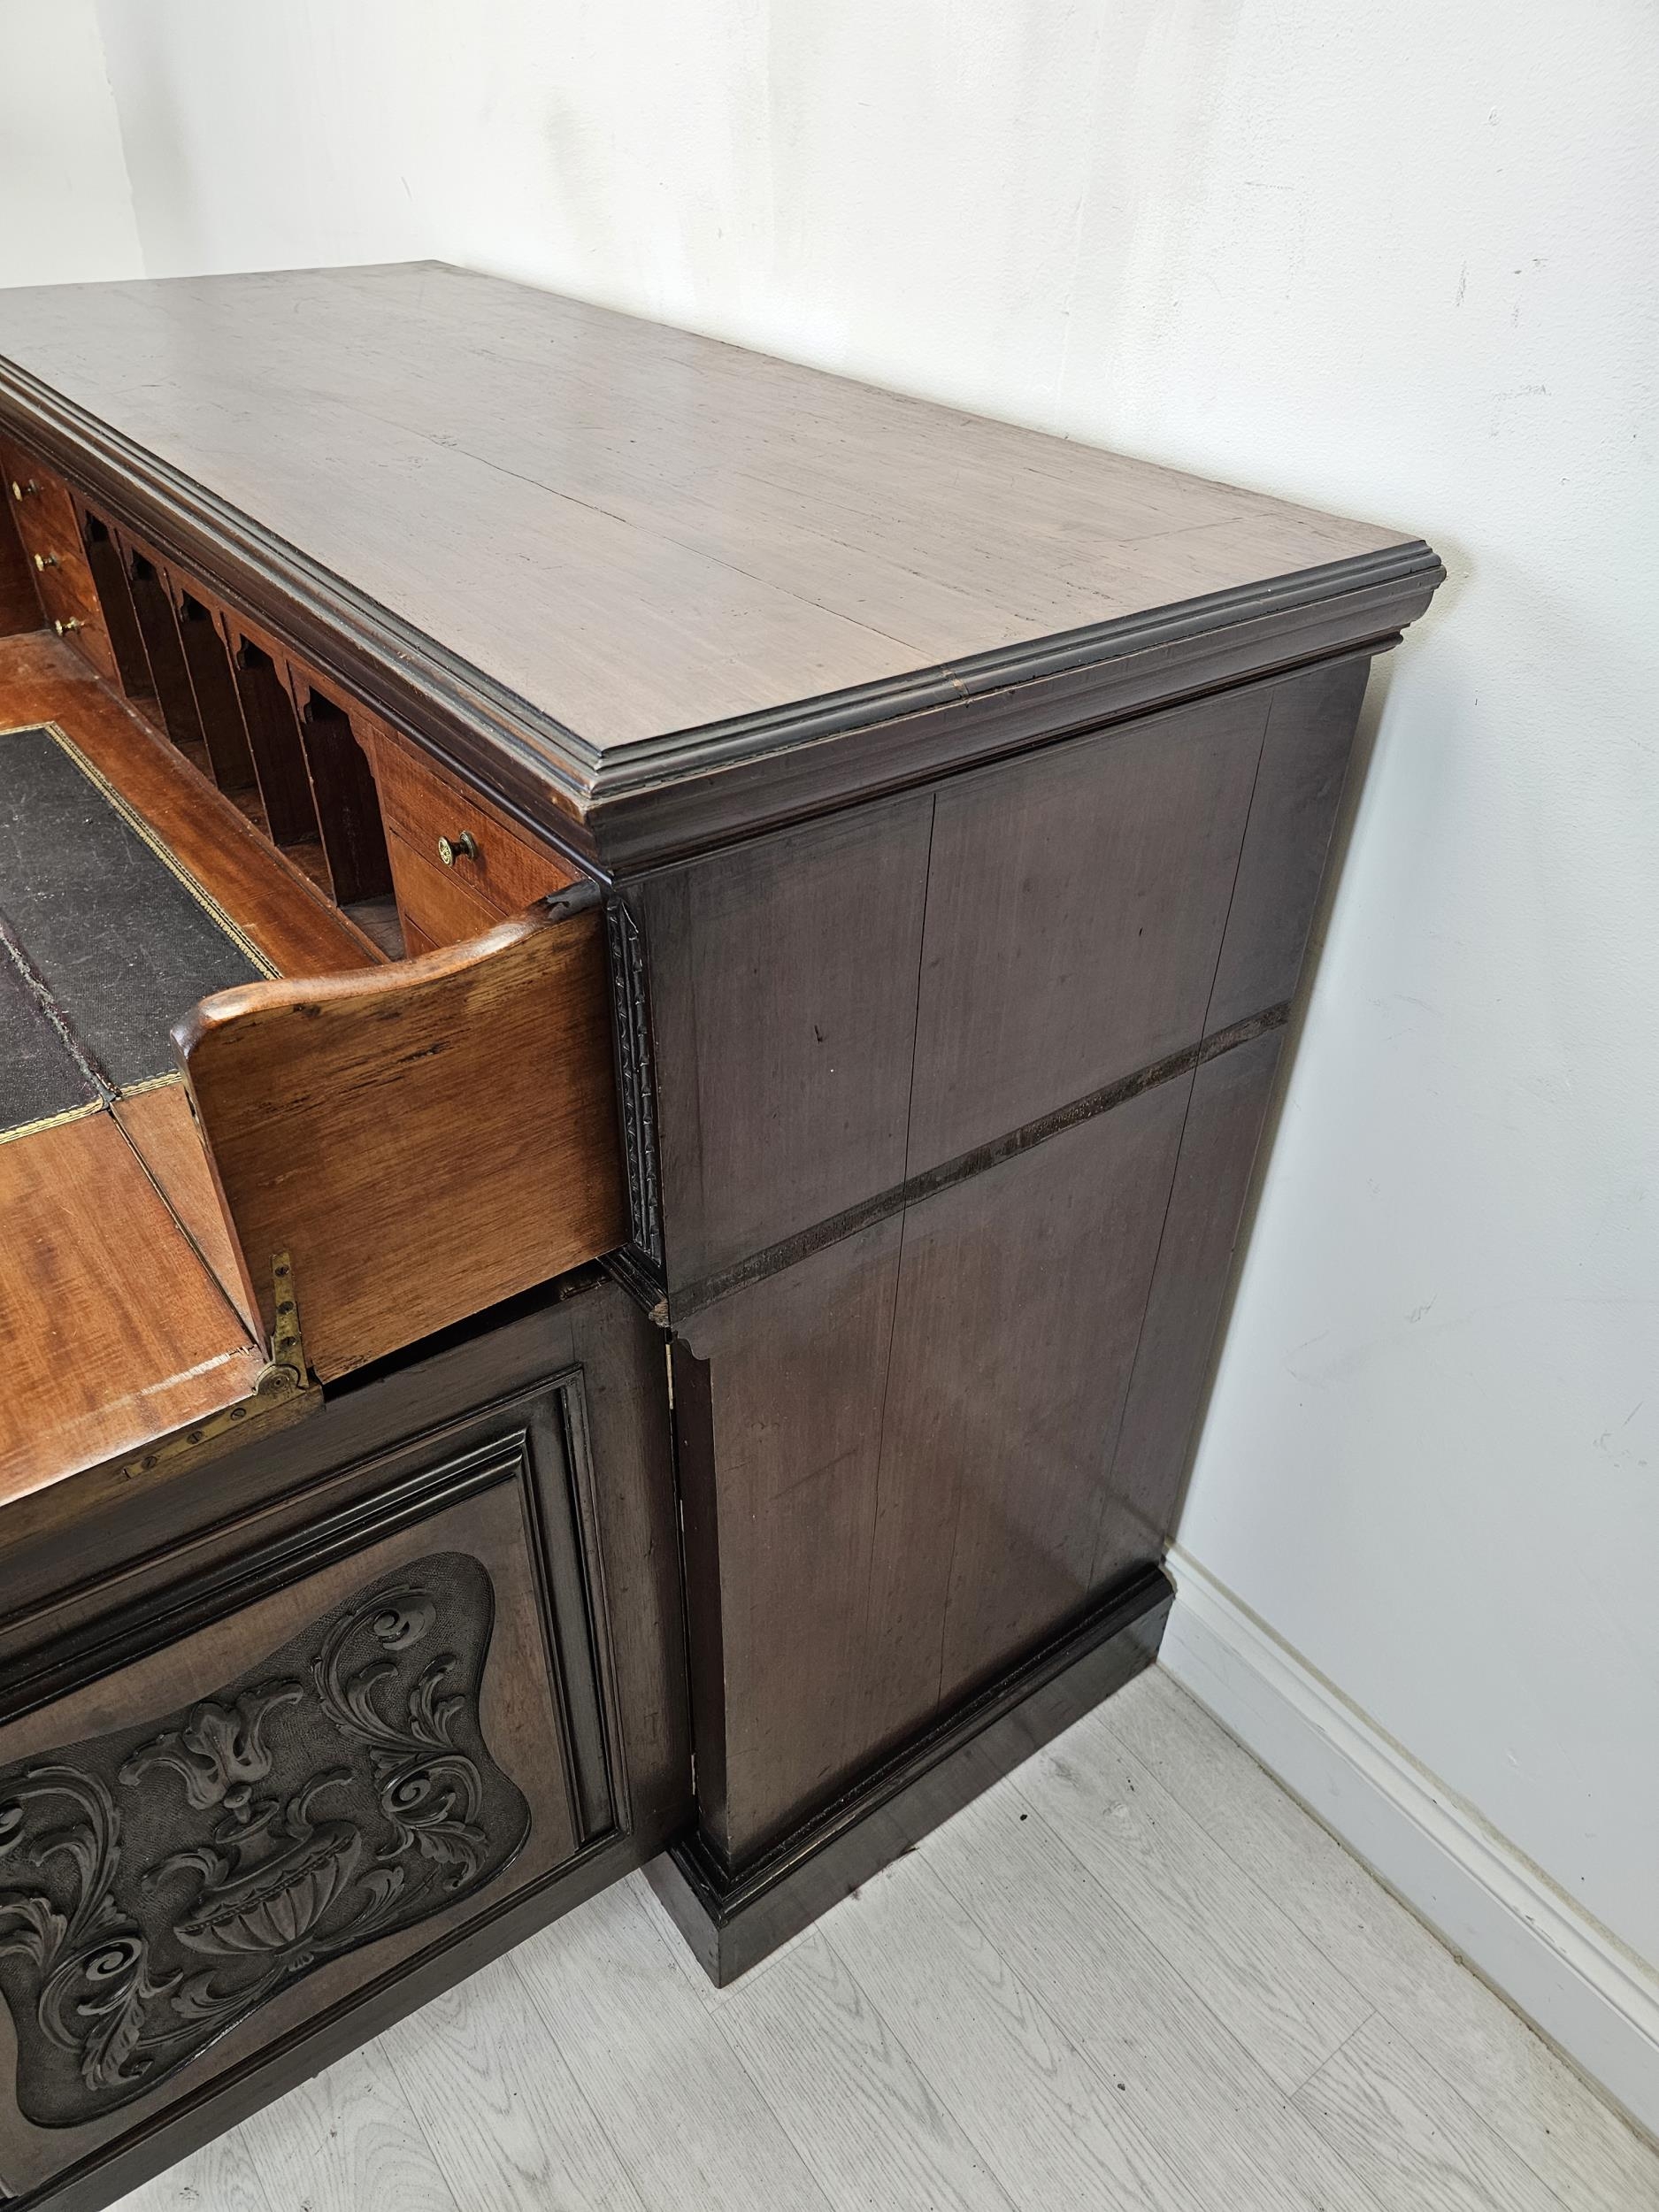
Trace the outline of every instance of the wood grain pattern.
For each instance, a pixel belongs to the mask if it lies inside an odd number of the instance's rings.
[[[710,1363],[713,1459],[681,1448],[688,1586],[705,1596],[694,1641],[709,1661],[692,1676],[703,1824],[733,1858],[773,1834],[790,1809],[823,1797],[864,1749],[858,1695],[881,1449],[882,1396],[897,1279],[901,1223],[891,1219],[717,1307],[695,1325],[690,1348]],[[838,1695],[826,1698],[826,1653],[834,1652]]]
[[[620,1244],[627,1233],[615,1109],[602,918],[595,906],[561,917],[545,909],[463,947],[358,976],[250,987],[209,999],[174,1033],[247,1275],[268,1332],[273,1317],[269,1256],[290,1252],[309,1356],[319,1379],[337,1376]]]
[[[653,1854],[670,1832],[685,1825],[691,1810],[691,1740],[686,1684],[684,1601],[677,1535],[678,1513],[663,1334],[618,1282],[591,1276],[582,1284],[567,1284],[541,1325],[555,1340],[544,1359],[582,1367],[586,1416],[594,1470],[592,1552],[602,1563],[605,1665],[621,1734],[634,1863]],[[471,1379],[478,1366],[477,1356],[452,1358],[453,1371]]]
[[[302,696],[299,727],[334,900],[342,907],[390,895],[392,881],[375,779],[347,713],[311,688]]]
[[[718,2206],[722,2212],[826,2212],[827,2199],[713,2021],[662,1954],[660,1939],[624,1891],[613,1890],[523,1945],[515,1960],[542,2031],[561,2049],[583,2095],[601,2114],[646,2212],[685,2212],[686,2206]]]
[[[700,1521],[720,1563],[694,1632],[715,1645],[693,1678],[716,1686],[698,1728],[706,1836],[739,1872],[913,1734],[1162,1551],[1180,1482],[1281,1033],[1275,1029],[1194,1064],[1225,955],[1233,999],[1253,981],[1293,988],[1357,694],[1350,667],[1256,685],[957,777],[936,788],[661,871],[628,889],[649,950],[671,1313],[706,1372],[712,1457]],[[889,1246],[871,1227],[903,1216],[897,1302]],[[906,1179],[961,1167],[949,1188],[912,1193]]]
[[[750,718],[651,744],[647,760],[608,755],[572,766],[557,734],[538,749],[548,785],[538,788],[518,759],[493,749],[487,735],[465,722],[433,738],[472,772],[510,792],[533,821],[552,823],[617,877],[1047,744],[1335,654],[1386,651],[1428,604],[1444,572],[1426,548],[1385,561],[1379,556],[1183,604],[996,657],[965,678],[956,668]],[[560,820],[560,810],[576,816],[580,829]],[[408,703],[401,711],[428,726]]]
[[[8,728],[54,720],[145,819],[188,870],[236,920],[280,972],[304,974],[356,969],[376,964],[380,956],[273,851],[227,799],[213,791],[166,741],[111,696],[81,660],[53,637],[39,634],[0,640],[0,718]]]
[[[225,1218],[203,1141],[190,1112],[188,1091],[180,1080],[118,1100],[111,1110],[113,1118],[197,1253],[252,1333],[259,1326],[257,1308],[246,1292],[235,1248]]]
[[[244,2132],[238,2128],[220,2136],[120,2200],[120,2212],[280,2212],[263,2187],[258,2162]]]
[[[475,855],[457,854],[452,865],[453,878],[504,916],[578,879],[580,872],[565,856],[548,847],[534,843],[472,792],[464,789],[371,718],[361,718],[372,749],[381,806],[388,830],[401,836],[415,852],[430,862],[441,835],[457,844],[459,833],[472,833],[478,849]]]
[[[264,1360],[226,1297],[181,1232],[110,1115],[102,1112],[0,1145],[0,1225],[6,1260],[0,1281],[0,1501],[7,1503],[248,1396]]]
[[[956,780],[940,791],[933,840],[907,1172],[924,1171],[1182,1048],[1202,1033],[1271,695],[1262,686],[1233,693]]]
[[[1291,2101],[1365,2184],[1386,2212],[1556,2212],[1561,2200],[1391,2026],[1374,2016],[1299,2090]]]
[[[872,2203],[925,2203],[942,2212],[1011,2212],[1012,2200],[832,1946],[814,1930],[769,1971],[757,1975],[718,2008],[719,2024],[773,2108],[790,2113],[797,2141],[821,2187],[841,2212],[862,2212]]]
[[[282,1755],[271,1744],[270,1789],[293,1791],[310,1765],[354,1764],[356,1816],[368,1829],[347,1868],[389,1912],[372,1949],[324,1941],[270,1986],[261,1988],[257,1955],[220,1968],[219,1985],[256,1993],[255,2001],[189,2053],[168,2078],[160,2071],[110,2109],[35,2124],[13,2100],[0,2100],[0,2181],[23,2192],[73,2162],[112,2149],[135,2131],[165,2122],[180,2097],[196,2096],[367,1994],[374,1980],[401,1962],[418,1968],[486,1911],[539,1882],[552,1885],[575,1850],[573,1807],[549,1675],[548,1633],[525,1489],[523,1432],[495,1451],[496,1476],[446,1502],[437,1488],[425,1513],[389,1515],[380,1533],[359,1531],[356,1544],[319,1544],[319,1560],[267,1576],[254,1597],[165,1637],[150,1633],[148,1651],[8,1721],[0,1736],[0,1761],[60,1759],[83,1771],[96,1754],[87,1740],[114,1731],[131,1737],[197,1701],[216,1701],[269,1660],[276,1680],[297,1672],[302,1701],[317,1678],[305,1655],[332,1617],[357,1618],[369,1663],[377,1663],[374,1593],[411,1585],[412,1626],[422,1633],[438,1624],[452,1663],[442,1678],[445,1694],[468,1698],[433,1753],[442,1766],[446,1742],[457,1758],[425,1796],[414,1772],[402,1809],[414,1823],[445,1808],[478,1831],[459,1877],[446,1886],[443,1832],[406,1846],[413,1861],[403,1886],[389,1895],[373,1875],[373,1855],[396,1839],[373,1833],[382,1818],[368,1744],[342,1737],[328,1717],[288,1702]],[[150,1797],[147,1832],[158,1858],[168,1850],[167,1808],[180,1846],[193,1845],[204,1819],[232,1817],[177,1794]],[[426,1467],[440,1479],[452,1454],[443,1438],[425,1440]],[[315,1893],[316,1927],[347,1899],[325,1886]],[[488,1600],[469,1624],[456,1610],[460,1588]],[[407,1695],[423,1671],[412,1660],[419,1632],[402,1647]],[[334,1815],[355,1801],[342,1781],[332,1802]],[[119,1831],[137,1847],[136,1818]],[[382,1713],[392,1704],[382,1669]],[[124,1870],[142,1888],[142,1865]],[[471,1790],[461,1761],[476,1769]]]
[[[380,2044],[460,2207],[485,2202],[495,2212],[543,2212],[550,2205],[567,2205],[582,2212],[642,2212],[641,2203],[615,2149],[591,2112],[556,2044],[540,2035],[534,2002],[514,1959],[509,1955],[386,2032]]]
[[[465,2212],[466,2200],[451,2193],[387,2055],[372,2046],[346,2058],[245,2123],[242,2133],[270,2212],[359,2212],[367,2205],[396,2206],[397,2212]]]
[[[615,877],[1158,706],[1356,647],[1383,649],[1426,607],[1444,570],[1422,541],[1356,526],[457,272],[424,266],[292,273],[8,298],[0,329],[0,419],[324,678],[373,707],[515,814]],[[537,578],[537,619],[494,583],[501,572]]]
[[[112,1617],[154,1642],[157,1611],[177,1613],[181,1580],[193,1590],[242,1574],[251,1552],[287,1548],[302,1570],[334,1543],[329,1524],[359,1526],[364,1514],[408,1504],[412,1486],[430,1483],[435,1463],[518,1455],[527,1430],[541,1525],[552,1528],[571,1465],[567,1436],[588,1448],[575,1464],[580,1525],[602,1617],[594,1653],[615,1712],[616,1793],[627,1803],[628,1829],[588,1853],[577,1869],[524,1891],[499,1921],[466,1933],[459,1965],[441,1957],[418,1970],[418,1985],[381,1989],[367,2021],[330,2027],[326,2038],[336,2053],[659,1849],[691,1809],[678,1561],[660,1339],[617,1285],[594,1278],[516,1304],[506,1319],[463,1330],[331,1397],[309,1421],[233,1446],[208,1463],[159,1467],[140,1482],[88,1478],[0,1512],[0,1698],[23,1705],[42,1694],[41,1671],[66,1651],[73,1680],[86,1674],[88,1630],[107,1639]],[[320,2061],[301,2047],[228,2095],[207,2118],[186,2113],[169,2131],[178,2151],[266,2097]],[[514,1662],[514,1711],[526,1711],[544,1664],[540,1647]],[[465,1549],[480,1542],[491,1515],[476,1494],[461,1507]],[[537,1747],[526,1755],[534,1790],[555,1785],[561,1762]],[[579,1368],[578,1399],[550,1398],[546,1381]],[[27,1509],[57,1502],[55,1518]]]
[[[714,1303],[680,1325],[688,1348],[706,1363],[711,1458],[685,1444],[688,1565],[706,1578],[695,1631],[711,1689],[698,1718],[703,1824],[718,1847],[741,1867],[796,1821],[1161,1549],[1143,1518],[1178,1483],[1236,1221],[1278,1034],[1206,1064],[1203,1110],[1189,1119],[1193,1075],[1166,1082]],[[1167,1252],[1129,1455],[1114,1462],[1159,1250]],[[1171,1235],[1164,1225],[1184,1128],[1194,1144]],[[1216,1217],[1208,1211],[1211,1174],[1226,1181]]]
[[[1121,1573],[1161,1557],[1178,1515],[1181,1489],[1200,1419],[1217,1325],[1224,1303],[1261,1133],[1279,1064],[1285,1033],[1274,1029],[1200,1064],[1193,1081],[1175,1173],[1133,1357],[1133,1372],[1109,1458],[1091,1578],[1100,1587]]]
[[[1093,1571],[1102,1482],[1128,1382],[1185,1109],[1187,1085],[1173,1081],[911,1210],[907,1216],[882,1447],[881,1494],[869,1606],[871,1733],[919,1717],[913,1700],[926,1690],[925,1714],[950,1706],[1054,1630],[1098,1591]]]
[[[0,443],[0,460],[9,511],[46,621],[103,675],[114,675],[114,659],[81,536],[77,516],[67,486],[34,455],[19,447]]]
[[[457,944],[488,932],[502,919],[500,911],[467,886],[456,871],[447,870],[394,829],[388,838],[388,863],[407,944],[411,929],[429,945],[447,946]]]
[[[602,749],[619,746],[1214,590],[1402,542],[1398,534],[1328,518],[495,280],[427,264],[11,293],[0,315],[0,349],[18,363]],[[538,577],[537,619],[527,622],[499,579],[523,565]]]
[[[1213,1839],[1263,1855],[1275,1901],[1308,1912],[1308,1937],[1408,1992],[1421,1985],[1430,2010],[1450,2023],[1463,1992],[1464,2068],[1455,2039],[1424,2051],[1450,2102],[1442,2116],[1420,2081],[1398,2103],[1398,2134],[1383,2109],[1358,2154],[1379,2170],[1339,2160],[1177,1970],[1059,1841],[1025,1776],[1003,1786],[730,1992],[703,1986],[637,1876],[563,1923],[549,1975],[580,1949],[596,2005],[585,2012],[580,1987],[551,2020],[527,2001],[514,1961],[383,2040],[403,2089],[421,2070],[402,2123],[447,2176],[477,2158],[473,2200],[585,2206],[580,2177],[615,2171],[600,2144],[650,2179],[649,2203],[684,2207],[754,2202],[781,2135],[833,2206],[887,2212],[992,2212],[999,2199],[1041,2212],[1071,2205],[1146,2208],[1132,2186],[1079,2183],[1071,2139],[1081,2132],[1086,2159],[1110,2124],[1175,2168],[1203,2212],[1390,2212],[1394,2204],[1440,2201],[1403,2193],[1458,2172],[1452,2156],[1425,2165],[1422,2121],[1445,2125],[1443,2151],[1466,2144],[1471,2122],[1514,2146],[1517,2132],[1547,2147],[1554,2198],[1580,2212],[1633,2212],[1655,2201],[1659,2161],[1486,1989],[1156,1670],[1111,1701],[1113,1719],[1142,1712],[1152,1749],[1195,1745]],[[401,2212],[395,2157],[379,2185],[356,2170],[349,2127],[334,2142],[306,2115],[261,2161],[240,2129],[214,2163],[188,2161],[178,2178],[217,2212],[256,2212],[251,2193],[265,2172],[279,2171],[323,2205],[353,2191],[353,2212]],[[1540,2056],[1532,2104],[1486,2093],[1487,2014]],[[1068,2059],[1045,2077],[1037,2047],[1020,2040],[1019,1985]],[[659,2035],[678,2047],[664,2101],[651,2096],[652,2055]],[[159,2190],[134,2200],[130,2212],[184,2212],[191,2199]],[[965,1973],[955,1962],[976,1931],[987,1963]],[[1342,1870],[1341,1883],[1307,1885],[1317,1864]],[[622,1960],[624,1988],[605,1986],[604,1963]],[[1629,2163],[1609,2164],[1602,2150],[1618,2135]],[[1202,1755],[1213,1738],[1232,1755],[1224,1766]],[[302,2197],[287,2194],[269,2212],[301,2212]],[[575,2195],[561,2196],[553,2177],[578,2177]],[[1530,2208],[1536,2198],[1518,2179],[1514,2202]],[[596,2175],[591,2200],[616,2211]],[[503,2049],[498,2084],[481,2070]],[[1458,2212],[1487,2212],[1475,2194]]]
[[[691,1281],[903,1179],[919,949],[933,801],[925,795],[871,808],[649,878],[632,897],[649,949],[670,1284]]]
[[[1204,2000],[1204,1987],[1184,1981],[1110,1891],[1092,1877],[1045,1819],[1048,1798],[1042,1777],[1025,1770],[970,1807],[930,1842],[927,1864],[1002,1956],[1015,1961],[1064,2031],[1119,2094],[1135,2120],[1194,2184],[1205,2204],[1237,2212],[1374,2212],[1372,2200],[1307,2121],[1291,2108],[1246,2046],[1220,2024]]]
[[[1160,1669],[1146,1674],[1102,1712],[1102,1722],[1370,2004],[1402,2033],[1434,2070],[1464,2095],[1573,2212],[1659,2202],[1659,2156],[1501,1998],[1472,1974]]]
[[[1153,1663],[1174,1590],[1161,1569],[1150,1569],[1104,1599],[928,1728],[782,1838],[775,1848],[728,1870],[700,1832],[679,1838],[647,1870],[649,1880],[712,1983],[727,1987],[927,1837],[964,1806]],[[699,1593],[687,1590],[687,1616],[699,1617]]]
[[[1145,2212],[1212,2212],[1197,2189],[1147,2132],[1111,2082],[1094,2070],[1056,2023],[1038,1990],[999,1952],[927,1866],[906,1864],[903,1883],[884,1876],[826,1933],[832,1945],[1021,2207],[1041,2212],[1060,2205],[1112,2205]],[[1001,2086],[994,2099],[976,2086],[990,2081]]]
[[[526,1387],[577,1359],[604,1379],[607,1407],[638,1397],[639,1409],[620,1421],[612,1414],[597,1446],[648,1471],[622,1484],[618,1555],[625,1559],[643,1526],[648,1548],[664,1546],[663,1523],[651,1518],[664,1445],[649,1426],[663,1400],[657,1346],[642,1356],[625,1293],[603,1284],[578,1302],[532,1297],[503,1322],[464,1328],[435,1348],[406,1356],[319,1406],[311,1418],[245,1444],[237,1440],[205,1463],[162,1463],[138,1485],[105,1462],[43,1489],[9,1498],[0,1520],[0,1647],[11,1662],[57,1636],[72,1637],[106,1609],[145,1602],[185,1569],[205,1571],[229,1543],[247,1544],[293,1530],[320,1501],[348,1504],[411,1462],[385,1456],[409,1439]],[[634,1653],[636,1686],[672,1645],[679,1621],[677,1591],[663,1588],[661,1564],[630,1583],[637,1615],[616,1645],[619,1667]],[[634,1755],[649,1768],[656,1791],[681,1738],[659,1712],[651,1724],[652,1749]],[[293,1503],[311,1486],[311,1508]]]
[[[250,1305],[268,1327],[270,1253],[292,1252],[309,1349],[320,1375],[338,1378],[620,1243],[626,1232],[611,1062],[611,1002],[596,912],[540,917],[459,945],[533,879],[538,821],[617,876],[643,932],[653,1010],[668,1289],[678,1348],[703,1820],[739,1859],[763,1848],[1084,1609],[1125,1558],[1103,1534],[1102,1489],[1159,1512],[1231,1245],[1202,1189],[1246,1157],[1247,1065],[1194,1079],[1207,1010],[1295,980],[1358,695],[1354,672],[1279,672],[1391,638],[1439,577],[1426,547],[431,265],[0,298],[0,408],[241,645],[237,699],[273,835],[316,884],[372,900],[394,866],[412,964],[236,994],[200,1013],[185,1043]],[[1315,2022],[1275,2014],[1249,1930],[1223,1955],[1223,1998],[1268,2039],[1276,2079],[1328,2054]],[[1165,2151],[1100,2114],[1104,2171],[1151,2201],[1186,2201]],[[157,692],[191,680],[174,598],[161,626],[137,577]],[[429,849],[453,808],[483,854],[440,875]],[[385,716],[389,843],[349,724],[379,752]],[[926,1197],[896,1186],[955,1159],[963,1179]],[[12,1550],[37,1576],[55,1540],[42,1521]],[[1170,1272],[1142,1329],[1162,1227]],[[666,2193],[649,2163],[629,2174],[648,2204]],[[1183,1196],[1176,1163],[1184,1118],[1194,1139]],[[434,749],[424,768],[391,726]]]
[[[1293,2092],[1359,2027],[1371,2008],[1253,1882],[1241,1873],[1160,1785],[1127,1758],[1107,1726],[1102,1708],[1033,1761],[1032,1788],[1041,1790],[1046,1816],[1076,1855],[1238,2038],[1282,2091]]]
[[[245,726],[270,836],[279,848],[321,847],[316,810],[301,743],[296,710],[281,669],[261,646],[232,632],[232,658]]]
[[[1274,685],[1249,815],[1205,1026],[1215,1032],[1290,997],[1295,989],[1347,772],[1371,663],[1365,656],[1334,660]]]

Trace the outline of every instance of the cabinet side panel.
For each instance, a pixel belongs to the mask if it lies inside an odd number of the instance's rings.
[[[949,1708],[1056,1629],[1090,1597],[1102,1479],[1124,1403],[1192,1081],[1184,1075],[916,1208],[908,1216],[883,1448],[879,1551],[872,1614],[870,1733],[895,1737]],[[949,1511],[917,1524],[910,1500],[948,1500]]]
[[[919,951],[933,801],[925,796],[873,806],[680,868],[636,886],[630,898],[649,948],[670,1286],[691,1284],[903,1179]]]
[[[718,1846],[733,1858],[748,1853],[867,1759],[861,1734],[882,1417],[902,1227],[896,1217],[839,1243],[701,1315],[688,1331],[692,1351],[709,1363],[718,1537],[719,1620],[694,1610],[691,1636],[722,1638],[725,1799],[703,1805],[705,1825]]]
[[[958,779],[933,794],[649,879],[631,892],[649,943],[664,1148],[671,1309],[709,1375],[711,1452],[703,1472],[718,1535],[718,1606],[690,1624],[719,1647],[700,1678],[719,1685],[703,1832],[734,1871],[755,1863],[1162,1554],[1197,1416],[1254,1157],[1339,798],[1366,665],[1358,658],[1203,700]],[[901,964],[917,959],[914,1048],[906,1071]],[[1201,1041],[1260,1016],[1263,1033],[1205,1059]],[[919,941],[908,892],[918,864],[927,884]],[[852,1066],[871,1087],[849,1110],[839,1082]],[[889,1214],[833,1218],[887,1191]],[[849,897],[846,927],[831,926],[838,887]]]
[[[1347,771],[1371,662],[1363,655],[1311,669],[1276,685],[1206,1028],[1217,1032],[1292,997],[1296,987]]]
[[[992,1141],[1194,1043],[1202,1031],[1271,694],[1257,686],[1077,740],[941,789],[933,842],[908,1171],[914,1175]]]
[[[719,1540],[719,1624],[693,1612],[692,1634],[722,1638],[723,1801],[703,1806],[706,1829],[733,1863],[742,1864],[1073,1615],[1091,1597],[1102,1480],[1126,1392],[1192,1080],[1184,1076],[806,1260],[697,1317],[688,1335],[710,1366]]]
[[[1100,1586],[1137,1565],[1160,1561],[1174,1524],[1184,1475],[1194,1435],[1254,1163],[1281,1053],[1284,1032],[1271,1031],[1202,1065],[1197,1074],[1124,1418],[1112,1458],[1093,1574]]]

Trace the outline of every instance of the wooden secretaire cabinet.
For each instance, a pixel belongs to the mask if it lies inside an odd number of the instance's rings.
[[[0,296],[0,1342],[12,1386],[0,1433],[0,2191],[91,2207],[621,1870],[642,1863],[713,1975],[737,1974],[1152,1656],[1171,1594],[1163,1569],[1372,657],[1426,606],[1442,572],[1421,541],[902,398],[523,288],[426,264]]]

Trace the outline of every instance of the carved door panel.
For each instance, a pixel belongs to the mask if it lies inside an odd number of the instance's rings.
[[[26,2194],[181,2106],[231,2070],[320,2020],[616,1832],[580,1494],[571,1478],[571,1381],[525,1400],[525,1425],[402,1480],[383,1498],[319,1522],[305,1534],[311,1570],[296,1569],[291,1540],[221,1572],[194,1613],[174,1595],[167,1614],[189,1628],[0,1729],[0,2193]]]

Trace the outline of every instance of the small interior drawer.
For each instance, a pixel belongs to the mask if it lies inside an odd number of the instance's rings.
[[[487,902],[496,915],[510,914],[577,880],[580,872],[560,854],[531,841],[436,768],[411,755],[382,724],[371,734],[387,827],[420,860]]]
[[[433,945],[449,945],[479,936],[503,919],[502,912],[470,889],[457,870],[447,870],[415,849],[394,826],[388,838],[388,850],[406,944],[411,929]]]
[[[104,674],[113,679],[115,665],[71,495],[65,483],[19,448],[0,445],[0,465],[4,465],[5,491],[46,619]]]

